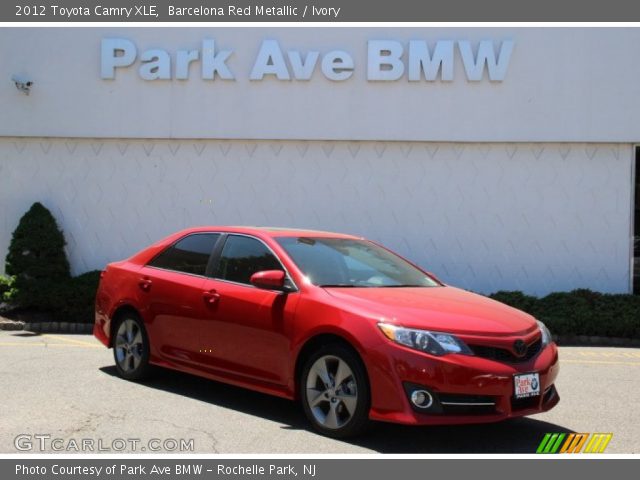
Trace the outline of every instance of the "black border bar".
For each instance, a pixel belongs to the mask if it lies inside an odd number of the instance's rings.
[[[395,0],[391,1],[371,0],[248,0],[224,1],[202,0],[3,0],[0,4],[0,22],[27,22],[227,22],[231,23],[244,22],[632,22],[640,20],[640,2],[625,0],[596,1],[592,0],[437,0]],[[178,11],[191,14],[176,15]]]

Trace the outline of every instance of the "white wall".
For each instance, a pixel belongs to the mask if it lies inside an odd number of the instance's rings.
[[[1,28],[0,38],[0,257],[5,256],[10,236],[19,219],[34,201],[41,201],[51,209],[65,230],[73,270],[78,273],[124,257],[170,232],[194,224],[250,224],[296,226],[349,232],[380,240],[454,284],[484,292],[514,288],[537,294],[582,287],[609,292],[628,292],[630,280],[631,180],[632,145],[640,139],[640,124],[635,117],[640,108],[640,29],[634,28],[254,28]],[[366,81],[367,40],[412,40],[468,40],[476,47],[481,40],[512,40],[515,46],[503,82],[469,82],[456,51],[453,82],[409,82],[406,75],[391,83]],[[189,80],[142,81],[135,66],[117,71],[115,80],[100,79],[100,42],[105,37],[128,38],[138,46],[138,53],[149,48],[167,49],[175,62],[177,49],[197,49],[205,38],[215,39],[217,50],[233,49],[228,65],[237,78],[233,81],[203,81],[195,64]],[[324,78],[318,66],[310,81],[248,80],[262,41],[276,38],[284,49],[350,52],[356,64],[352,79],[336,83]],[[20,93],[10,80],[16,73],[35,82],[29,97]]]
[[[320,140],[324,139],[365,140],[579,142],[636,142],[640,137],[640,124],[636,117],[640,104],[640,29],[634,28],[352,28],[138,28],[112,27],[104,28],[0,28],[0,135],[65,137],[275,139]],[[431,47],[436,40],[470,40],[474,46],[483,38],[499,42],[509,38],[516,42],[504,82],[467,82],[460,57],[456,52],[455,81],[408,83],[406,75],[395,83],[366,82],[367,39],[400,40],[406,45],[410,39],[429,40]],[[123,37],[134,41],[140,51],[149,48],[164,48],[174,56],[177,49],[196,49],[204,38],[215,38],[218,49],[233,49],[228,65],[238,80],[203,82],[194,66],[191,80],[149,81],[140,79],[134,66],[117,72],[115,80],[100,80],[100,42],[103,37]],[[284,49],[330,51],[338,48],[352,54],[356,63],[353,78],[341,83],[325,79],[317,69],[311,81],[247,80],[260,45],[264,39],[277,39]],[[31,96],[21,95],[9,80],[13,74],[25,74],[35,82]]]
[[[483,292],[518,289],[535,294],[584,287],[606,292],[629,291],[631,164],[632,146],[611,144],[521,144],[488,143],[478,144],[366,142],[166,140],[1,138],[0,147],[0,256],[5,256],[12,232],[23,214],[35,200],[44,202],[64,229],[73,270],[78,273],[127,256],[155,240],[182,227],[204,224],[247,224],[306,227],[359,234],[381,241],[453,284]]]

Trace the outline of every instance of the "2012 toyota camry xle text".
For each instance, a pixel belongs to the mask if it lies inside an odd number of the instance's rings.
[[[559,368],[557,348],[544,324],[525,313],[485,297],[442,284],[436,277],[374,242],[356,236],[305,230],[247,227],[198,227],[175,233],[126,260],[109,264],[103,272],[97,295],[94,334],[105,346],[113,348],[117,372],[127,380],[140,380],[148,374],[152,365],[178,370],[299,401],[313,426],[325,435],[341,437],[357,434],[372,420],[421,425],[492,422],[547,411],[560,401],[554,384]]]

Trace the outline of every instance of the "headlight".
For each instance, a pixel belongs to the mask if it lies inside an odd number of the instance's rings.
[[[455,353],[473,355],[473,353],[465,343],[453,335],[444,333],[406,328],[384,323],[379,323],[378,326],[385,336],[389,339],[397,343],[416,350],[439,356],[451,353]]]
[[[541,336],[542,346],[545,346],[552,342],[552,336],[550,332],[543,322],[539,321],[537,321],[537,323],[539,327],[541,332]]]

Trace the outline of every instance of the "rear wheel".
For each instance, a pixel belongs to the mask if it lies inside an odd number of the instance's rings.
[[[114,357],[117,371],[120,376],[129,380],[141,380],[148,376],[150,368],[149,361],[149,344],[147,335],[143,323],[139,317],[131,313],[127,313],[120,318],[115,328],[114,349]]]
[[[309,357],[305,363],[300,381],[301,395],[304,411],[314,427],[323,434],[336,438],[354,436],[363,432],[367,426],[370,401],[369,388],[364,367],[357,354],[345,346],[336,344],[323,347]]]

